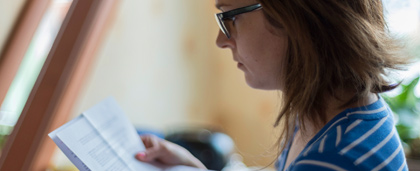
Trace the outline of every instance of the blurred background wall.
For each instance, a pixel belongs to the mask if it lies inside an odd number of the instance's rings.
[[[101,100],[109,96],[114,96],[136,127],[162,132],[189,126],[209,127],[220,129],[232,137],[237,145],[237,149],[243,156],[246,164],[265,166],[275,159],[273,155],[265,156],[272,145],[271,141],[274,135],[272,131],[273,118],[276,113],[277,93],[254,90],[248,87],[245,82],[242,71],[238,70],[232,59],[230,51],[218,49],[215,44],[218,28],[214,18],[214,13],[218,12],[214,6],[215,1],[179,0],[123,0],[115,20],[98,53],[97,60],[93,66],[76,105],[74,109],[74,116],[79,114]]]
[[[236,149],[243,157],[244,162],[250,166],[266,166],[275,158],[274,153],[269,153],[275,135],[272,128],[273,120],[277,111],[277,92],[268,92],[250,89],[246,84],[242,72],[237,69],[229,50],[221,50],[216,47],[215,42],[219,29],[214,19],[214,13],[219,12],[214,6],[215,1],[179,0],[121,0],[114,21],[100,46],[94,63],[87,77],[80,95],[72,112],[74,117],[106,97],[111,96],[115,97],[119,104],[136,127],[163,133],[176,129],[190,126],[197,127],[214,128],[224,132],[231,136],[236,144]],[[4,46],[6,40],[26,0],[0,0],[0,47]],[[60,163],[70,162],[58,150],[54,161]]]
[[[0,0],[0,48],[1,50],[4,45],[6,40],[13,26],[13,25],[17,18],[22,7],[23,7],[25,0],[15,0],[11,1],[5,0]]]

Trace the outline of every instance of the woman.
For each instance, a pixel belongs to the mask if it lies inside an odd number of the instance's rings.
[[[398,49],[388,35],[383,13],[381,0],[216,0],[216,6],[223,12],[215,15],[220,27],[217,44],[221,48],[230,48],[239,69],[243,71],[248,85],[257,89],[278,90],[282,92],[282,108],[274,125],[283,128],[278,142],[279,148],[278,170],[407,170],[404,154],[399,138],[395,130],[391,110],[378,94],[392,89],[397,86],[388,82],[386,76],[391,69],[397,69],[406,62],[399,58]],[[167,164],[182,164],[202,168],[206,168],[187,151],[176,145],[152,136],[141,137],[148,148],[136,156],[141,161],[157,160]]]

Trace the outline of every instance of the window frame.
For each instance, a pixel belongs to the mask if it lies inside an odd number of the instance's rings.
[[[51,49],[44,65],[27,101],[20,117],[8,139],[2,151],[0,158],[0,170],[46,170],[50,164],[52,155],[56,147],[47,134],[67,121],[71,113],[71,111],[92,63],[94,63],[95,53],[107,29],[113,21],[112,19],[118,6],[118,0],[73,0],[69,10]],[[25,20],[31,20],[33,16],[28,7],[21,12],[24,19],[18,19],[16,27],[24,31]],[[37,1],[28,0],[27,3],[29,7],[41,9]],[[14,41],[19,34],[12,34],[9,39]],[[39,16],[38,24],[47,8],[43,7],[43,13]],[[6,69],[0,70],[0,75],[10,71]],[[1,60],[0,66],[7,65],[7,61]],[[0,94],[0,98],[4,99],[5,94]],[[30,38],[28,44],[24,49],[28,49]],[[50,0],[39,0],[41,1],[50,2]],[[34,27],[32,35],[36,31]],[[11,50],[5,48],[6,52]]]
[[[28,49],[32,39],[42,19],[52,0],[41,0],[35,1],[27,0],[23,6],[21,12],[17,18],[15,24],[12,29],[2,50],[0,56],[0,80],[2,80],[0,83],[0,104],[2,104],[7,93],[16,75],[20,65],[25,55],[26,51],[21,49]]]

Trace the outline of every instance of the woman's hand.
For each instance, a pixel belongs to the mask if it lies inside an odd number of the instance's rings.
[[[140,136],[145,146],[146,150],[142,152],[137,153],[135,157],[140,161],[146,162],[150,162],[157,161],[163,164],[168,165],[182,165],[195,167],[203,169],[207,168],[196,158],[188,151],[184,148],[171,142],[161,139],[153,135],[143,135],[145,136]]]

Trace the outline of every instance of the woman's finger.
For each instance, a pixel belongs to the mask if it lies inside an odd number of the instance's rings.
[[[145,147],[148,148],[152,146],[152,144],[150,142],[150,136],[146,135],[144,135],[140,136],[140,137]]]
[[[136,154],[136,157],[138,160],[148,162],[153,161],[161,157],[162,154],[160,153],[158,148],[148,148],[150,149],[146,149],[146,151],[140,152]]]
[[[155,144],[156,146],[157,140],[156,142],[157,137],[152,135],[144,135],[140,136],[140,137],[143,143],[146,148],[150,148],[154,146]]]
[[[161,151],[162,145],[161,147],[159,138],[151,135],[147,135],[145,136],[141,136],[141,138],[146,148],[146,150],[142,152],[140,152],[136,154],[136,158],[141,161],[145,161],[147,162],[152,161],[160,157],[160,155],[162,155]]]

